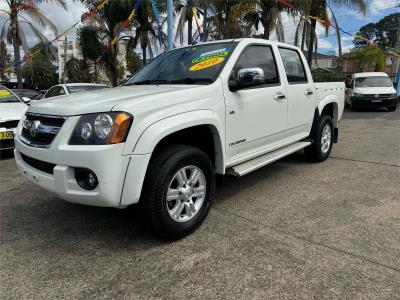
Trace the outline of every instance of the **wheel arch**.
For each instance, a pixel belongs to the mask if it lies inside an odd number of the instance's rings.
[[[153,153],[164,146],[171,143],[184,144],[198,147],[209,155],[215,166],[216,173],[223,174],[225,170],[224,165],[225,156],[224,153],[224,140],[222,123],[215,112],[210,110],[200,110],[176,115],[159,121],[146,128],[139,138],[134,147],[133,154],[144,154]],[[197,136],[191,138],[190,132]]]
[[[319,103],[318,108],[319,116],[326,115],[332,116],[331,117],[333,122],[333,126],[338,129],[339,119],[339,108],[338,103],[336,97],[332,96],[326,98]]]

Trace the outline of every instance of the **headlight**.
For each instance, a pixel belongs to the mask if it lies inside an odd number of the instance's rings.
[[[353,97],[362,97],[363,95],[364,94],[355,93],[354,92]]]
[[[75,127],[69,142],[70,145],[98,145],[115,144],[125,142],[131,125],[134,118],[130,114],[123,112],[110,112],[108,113],[89,114],[81,116],[76,126]]]
[[[390,94],[389,98],[391,99],[396,98],[397,98],[397,93],[393,93],[395,94]]]

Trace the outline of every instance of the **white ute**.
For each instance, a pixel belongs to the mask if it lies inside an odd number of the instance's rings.
[[[205,218],[211,206],[216,184],[224,174],[241,176],[301,149],[305,149],[306,156],[311,160],[320,162],[328,158],[333,144],[337,141],[339,122],[343,112],[345,89],[344,83],[314,83],[305,59],[298,47],[259,39],[240,39],[212,42],[173,50],[162,54],[145,66],[122,87],[79,94],[42,101],[29,109],[18,128],[15,157],[18,168],[32,181],[68,201],[89,205],[121,208],[140,202],[144,215],[158,234],[167,239],[181,238],[196,229]]]

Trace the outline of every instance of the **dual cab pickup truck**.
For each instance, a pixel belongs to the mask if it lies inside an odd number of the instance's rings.
[[[338,126],[343,112],[345,89],[344,83],[313,83],[311,73],[301,52],[294,46],[258,39],[238,39],[212,42],[173,50],[160,55],[141,69],[122,87],[59,97],[30,107],[17,130],[15,157],[18,169],[33,182],[71,202],[97,206],[122,208],[137,202],[156,233],[167,239],[178,239],[194,231],[207,216],[213,199],[216,183],[226,174],[241,176],[301,149],[311,160],[320,162],[327,159],[338,136]]]

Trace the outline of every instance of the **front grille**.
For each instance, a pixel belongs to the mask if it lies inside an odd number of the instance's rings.
[[[16,128],[19,122],[18,120],[12,120],[8,121],[0,122],[0,128],[3,128],[12,129]]]
[[[387,99],[391,98],[392,94],[364,94],[362,97],[362,99],[369,100],[378,100]]]
[[[49,147],[52,142],[57,135],[65,121],[64,117],[54,116],[50,116],[31,114],[27,113],[22,128],[21,139],[24,143],[34,147],[45,148]]]
[[[34,168],[46,173],[51,174],[53,174],[53,170],[56,165],[51,163],[46,162],[39,160],[33,158],[20,153],[22,158],[26,163]]]

